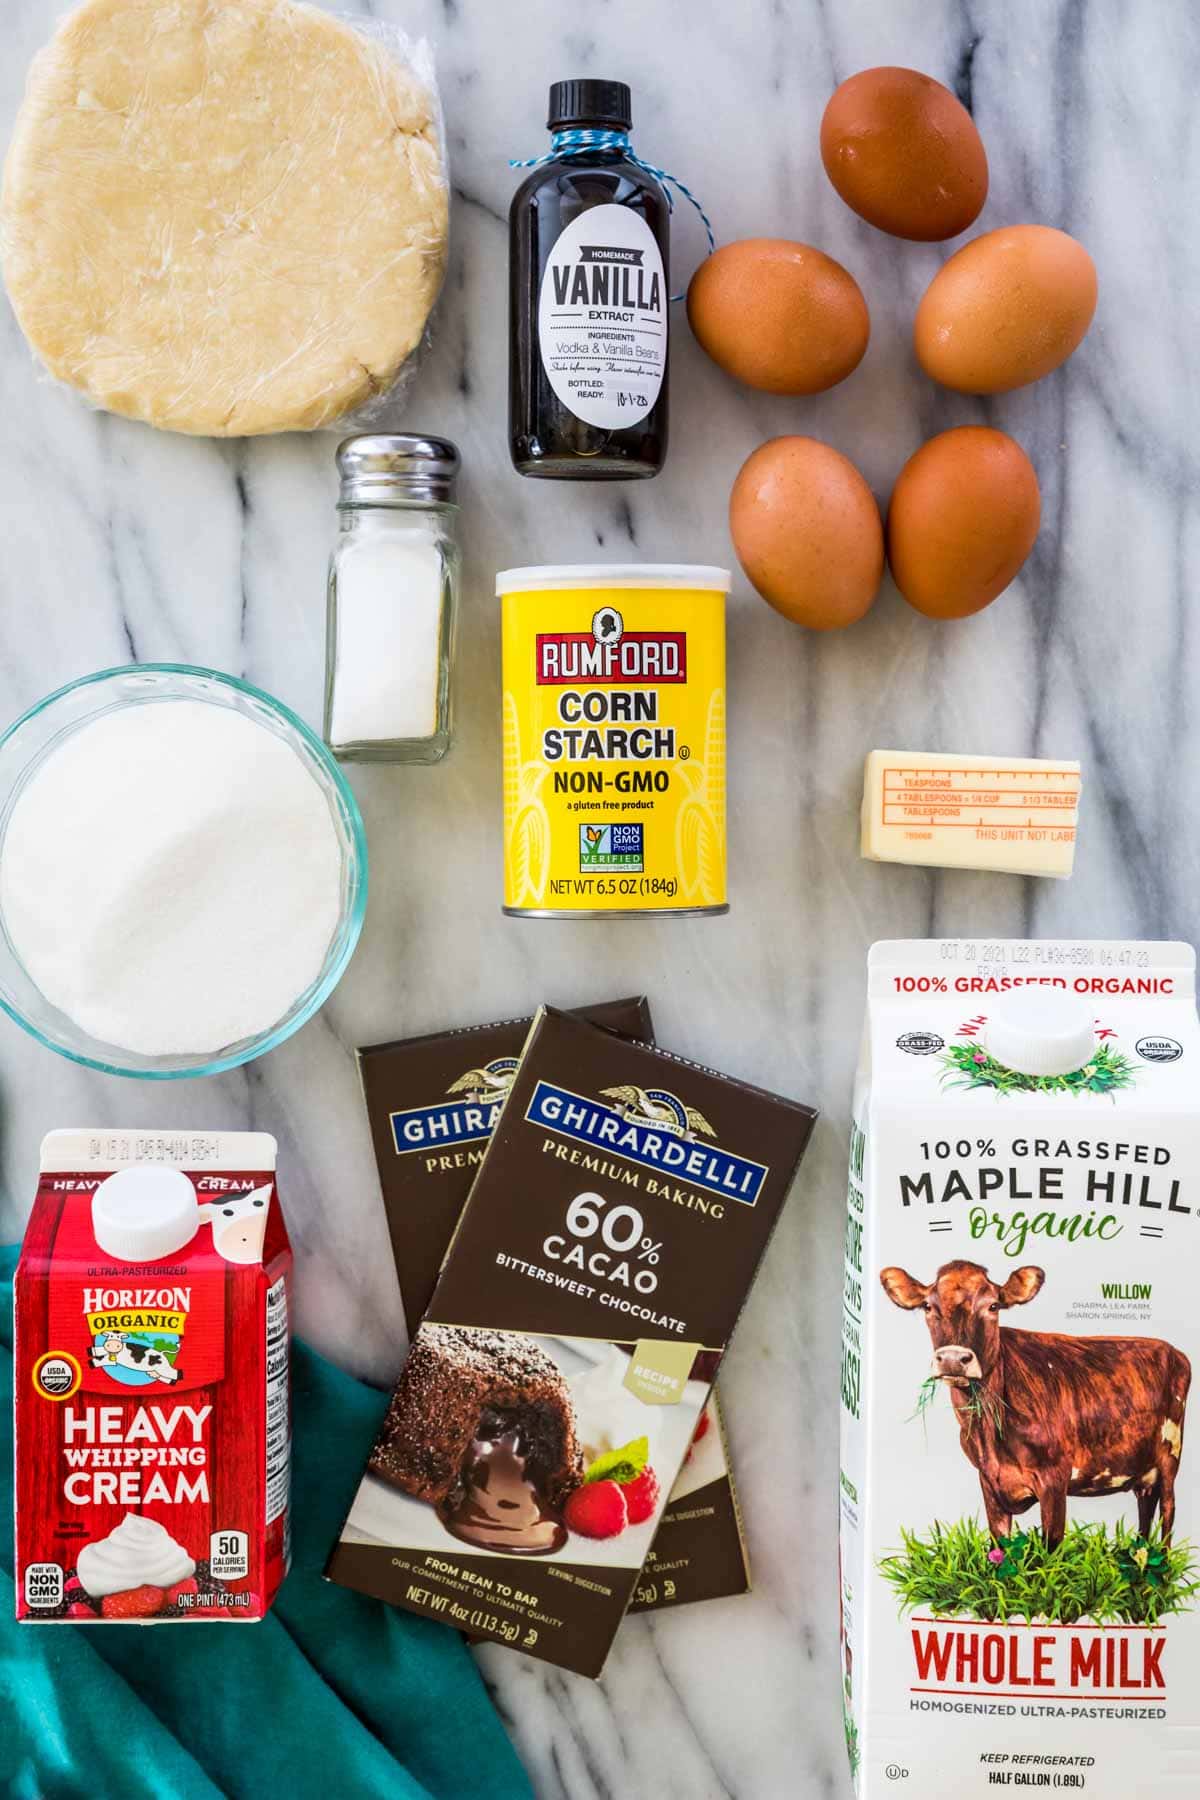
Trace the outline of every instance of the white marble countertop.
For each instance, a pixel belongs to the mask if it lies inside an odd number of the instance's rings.
[[[466,572],[457,684],[458,746],[442,768],[355,771],[373,859],[369,916],[358,955],[332,1003],[294,1040],[253,1067],[212,1082],[142,1087],[82,1071],[0,1025],[0,1230],[16,1236],[32,1199],[38,1139],[49,1126],[83,1123],[260,1126],[279,1136],[284,1198],[298,1257],[298,1329],[346,1366],[381,1379],[396,1367],[404,1335],[352,1053],[363,1042],[645,989],[666,1045],[820,1106],[823,1119],[722,1378],[758,1584],[753,1597],[627,1622],[599,1686],[491,1649],[480,1660],[540,1796],[816,1798],[846,1793],[836,1652],[837,1315],[849,1089],[871,939],[947,932],[1198,937],[1198,838],[1191,828],[1200,714],[1189,708],[1200,652],[1186,609],[1200,543],[1195,435],[1200,145],[1193,119],[1200,41],[1186,8],[1111,0],[895,0],[699,8],[686,1],[361,0],[361,10],[430,34],[437,49],[456,186],[451,266],[430,352],[401,422],[452,436],[462,446]],[[737,581],[730,617],[732,913],[725,919],[546,925],[501,918],[496,568],[539,561],[644,558],[730,562],[726,496],[740,462],[763,437],[792,430],[826,438],[858,462],[883,501],[904,458],[936,428],[988,420],[1014,432],[1035,460],[1045,501],[1041,538],[1020,582],[981,617],[944,627],[911,613],[889,585],[867,622],[825,639],[788,626]],[[505,439],[507,157],[540,153],[547,83],[578,72],[623,77],[634,86],[636,146],[702,194],[721,239],[768,233],[815,242],[847,264],[867,293],[874,329],[866,362],[843,387],[810,401],[772,400],[732,385],[698,350],[681,318],[673,349],[671,456],[654,483],[585,487],[524,482],[510,470]],[[1,719],[78,674],[131,659],[196,661],[247,676],[317,721],[322,687],[324,564],[334,526],[332,436],[220,443],[171,437],[97,413],[37,377],[7,307],[0,313]],[[816,147],[820,110],[838,79],[886,61],[916,66],[951,83],[972,106],[991,159],[991,194],[977,229],[1036,219],[1077,232],[1099,264],[1101,301],[1093,332],[1068,369],[1030,390],[985,403],[937,391],[915,370],[908,334],[914,305],[945,250],[891,241],[851,216],[825,181]],[[856,822],[864,751],[875,744],[1081,757],[1085,783],[1078,865],[1070,884],[902,870],[859,861]],[[61,9],[59,0],[5,0],[0,112],[7,131],[28,61]],[[685,277],[702,250],[702,228],[685,207],[675,217],[676,270]]]

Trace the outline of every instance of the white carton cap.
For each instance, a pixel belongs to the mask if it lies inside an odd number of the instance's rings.
[[[192,1240],[200,1226],[199,1206],[193,1184],[181,1170],[162,1166],[140,1165],[122,1169],[108,1176],[97,1188],[92,1200],[92,1227],[98,1246],[113,1258],[125,1262],[153,1262],[178,1251]]]
[[[1085,1001],[1060,991],[1028,988],[1010,992],[989,1016],[982,1036],[987,1050],[995,1060],[1011,1070],[1031,1076],[1054,1076],[1073,1072],[1086,1065],[1096,1050],[1092,1010]]]

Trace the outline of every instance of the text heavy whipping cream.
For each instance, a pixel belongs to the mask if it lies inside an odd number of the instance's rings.
[[[264,1134],[59,1131],[44,1140],[39,1187],[16,1275],[16,1595],[19,1620],[148,1621],[194,1618],[261,1619],[287,1569],[290,1450],[287,1287],[291,1256],[275,1190],[275,1141]]]
[[[1195,1275],[1200,1213],[1200,1049],[1193,950],[1177,943],[952,941],[880,943],[870,953],[868,1024],[855,1093],[846,1223],[841,1374],[841,1615],[846,1743],[861,1800],[919,1792],[925,1800],[981,1800],[996,1789],[1055,1788],[1111,1800],[1153,1788],[1180,1798],[1200,1793],[1200,1478],[1188,1422],[1192,1369],[1200,1355]]]

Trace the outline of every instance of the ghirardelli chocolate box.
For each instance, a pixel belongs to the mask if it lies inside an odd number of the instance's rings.
[[[406,1318],[414,1332],[431,1299],[444,1256],[514,1076],[532,1021],[527,1017],[364,1048],[358,1060]],[[699,1420],[696,1437],[666,1508],[629,1610],[647,1610],[745,1593],[750,1587],[749,1561],[715,1391]],[[625,1356],[615,1353],[582,1370],[572,1385],[584,1443],[593,1458],[614,1447],[611,1391],[623,1382]],[[653,1043],[653,1024],[647,999],[637,996],[578,1009],[580,1016],[629,1038]]]
[[[15,1277],[16,1513],[16,1606],[21,1621],[109,1622],[254,1621],[263,1618],[288,1567],[290,1458],[288,1286],[292,1258],[276,1192],[276,1140],[262,1132],[54,1131],[43,1142],[39,1184]]]
[[[717,1370],[810,1136],[814,1111],[546,1007],[537,1015],[426,1315],[415,1337],[327,1574],[336,1581],[578,1672],[597,1676],[636,1587],[667,1499],[693,1442]],[[591,1456],[576,1399],[578,1384],[591,1374],[605,1394],[612,1447]]]
[[[529,1016],[364,1048],[358,1052],[358,1063],[409,1333],[416,1330],[428,1306],[451,1238],[513,1079],[532,1021]],[[639,996],[580,1009],[581,1016],[627,1037],[653,1042],[653,1026],[648,1000]]]

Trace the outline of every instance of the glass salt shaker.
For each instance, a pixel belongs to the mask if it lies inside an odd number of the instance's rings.
[[[341,761],[436,763],[451,744],[450,692],[459,570],[454,489],[461,458],[447,439],[413,434],[372,434],[346,438],[335,454],[340,475],[339,534],[329,567],[324,739]]]

